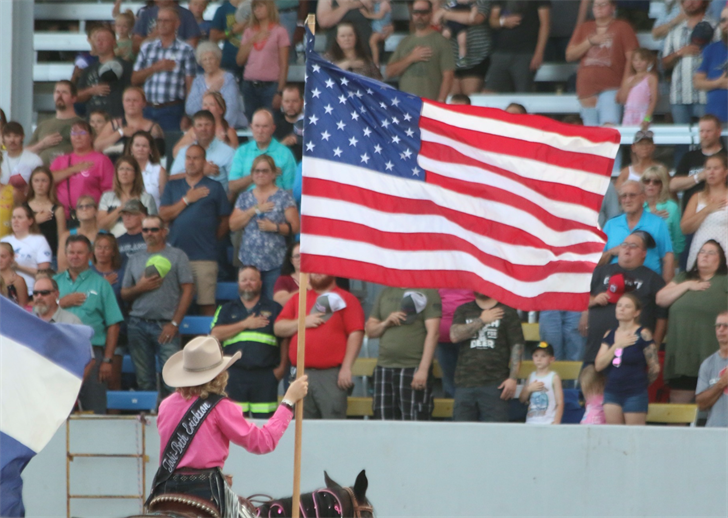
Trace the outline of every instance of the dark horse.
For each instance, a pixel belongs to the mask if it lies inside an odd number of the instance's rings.
[[[300,496],[300,518],[373,518],[373,509],[366,497],[368,482],[364,469],[358,476],[353,487],[343,487],[334,481],[324,471],[326,487]],[[127,518],[137,518],[155,516],[162,518],[220,518],[220,514],[212,503],[206,500],[186,495],[169,494],[163,499],[150,505],[150,511],[143,515],[134,515]],[[254,495],[250,501],[259,505],[255,509],[248,505],[254,516],[261,518],[286,518],[292,516],[292,497],[261,502],[260,495]]]

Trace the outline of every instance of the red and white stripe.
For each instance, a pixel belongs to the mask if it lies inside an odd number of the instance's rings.
[[[422,146],[416,163],[427,173],[427,182],[400,178],[320,158],[304,157],[301,248],[302,269],[395,286],[430,288],[465,288],[481,292],[522,310],[560,309],[583,310],[587,305],[591,275],[604,247],[604,237],[597,224],[599,209],[608,184],[619,141],[617,130],[568,126],[540,117],[513,116],[500,110],[444,105],[424,101],[420,123]]]

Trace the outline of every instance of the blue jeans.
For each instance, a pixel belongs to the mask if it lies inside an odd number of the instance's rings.
[[[572,361],[582,361],[583,357],[586,340],[579,332],[578,328],[581,312],[565,311],[541,311],[539,319],[539,325],[540,339],[552,345],[554,349],[555,357],[557,361],[565,360]]]
[[[181,341],[178,333],[171,342],[163,344],[157,341],[163,327],[168,322],[145,320],[135,317],[130,317],[128,323],[128,347],[136,372],[138,388],[144,391],[157,391],[157,373],[155,355],[159,358],[159,366],[163,366],[170,357],[181,349]],[[172,393],[173,389],[162,382],[160,391],[162,398]]]
[[[581,116],[585,126],[600,126],[606,123],[609,123],[617,125],[621,124],[622,116],[622,107],[616,101],[616,97],[617,89],[612,90],[607,90],[600,92],[597,96],[597,104],[594,108],[581,107]]]
[[[266,297],[270,300],[273,300],[274,286],[277,280],[281,273],[281,267],[262,272],[261,271],[262,285],[262,295]]]
[[[674,124],[690,124],[693,118],[697,119],[705,115],[705,111],[706,105],[702,104],[670,104]]]
[[[256,82],[244,80],[242,83],[241,89],[243,96],[246,116],[248,121],[252,121],[253,112],[261,108],[267,108],[272,110],[272,104],[273,98],[278,89],[278,85],[277,81],[271,82],[257,82],[259,86],[254,86]]]
[[[176,132],[180,131],[180,125],[182,118],[184,115],[184,101],[168,106],[157,108],[150,106],[144,107],[143,114],[145,118],[155,121],[165,132],[172,131]]]
[[[437,359],[442,370],[442,380],[445,397],[453,398],[455,394],[454,375],[459,353],[459,345],[447,342],[439,342],[436,351]]]
[[[295,48],[294,37],[297,26],[298,14],[298,9],[279,13],[279,22],[282,27],[285,28],[288,34],[290,42],[289,53],[289,62],[294,63],[296,60],[296,52]]]

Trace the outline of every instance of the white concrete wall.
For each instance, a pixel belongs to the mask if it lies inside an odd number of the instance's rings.
[[[323,470],[343,485],[352,485],[358,472],[365,467],[370,483],[369,494],[378,517],[551,516],[635,516],[728,517],[728,430],[663,427],[585,427],[579,426],[531,427],[515,424],[489,425],[441,423],[397,423],[348,421],[344,422],[306,422],[304,428],[302,487],[307,492],[323,485]],[[292,482],[293,424],[274,453],[259,458],[233,446],[225,471],[234,474],[234,489],[241,494],[266,493],[275,496],[290,495]],[[44,451],[31,462],[25,472],[25,501],[29,516],[65,516],[65,432],[63,428]],[[138,483],[133,461],[76,459],[72,465],[72,491],[77,492],[134,492]],[[140,439],[130,422],[77,422],[72,432],[72,452],[131,452]],[[73,516],[119,516],[137,509],[135,502],[76,501],[72,505]],[[154,426],[147,426],[147,445],[151,452],[147,480],[149,486],[158,461],[158,438]]]

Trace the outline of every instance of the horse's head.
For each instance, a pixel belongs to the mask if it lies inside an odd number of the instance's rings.
[[[373,518],[373,508],[366,497],[366,493],[368,486],[368,480],[366,476],[365,470],[362,470],[357,477],[353,487],[343,487],[328,476],[327,472],[324,472],[326,487],[331,490],[337,492],[350,501],[352,514],[353,518]]]

